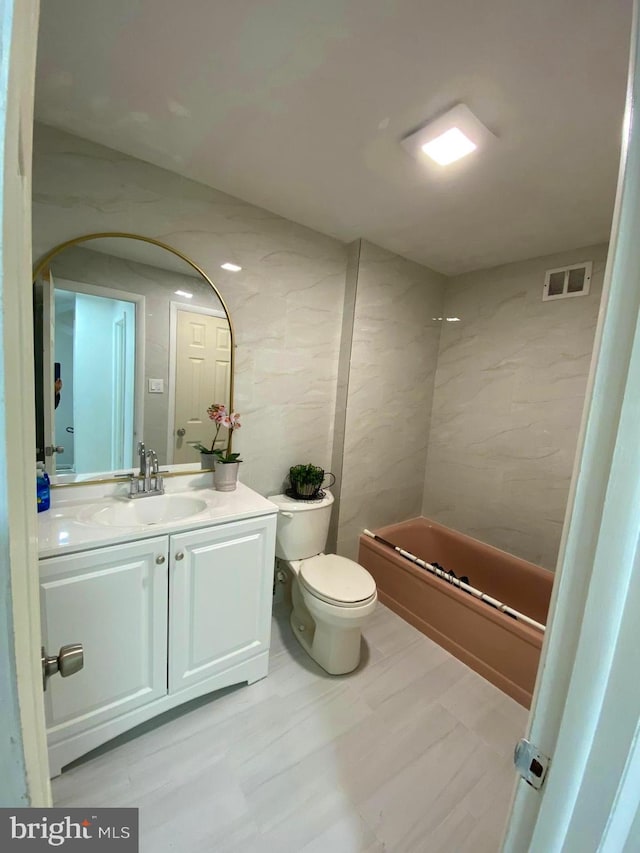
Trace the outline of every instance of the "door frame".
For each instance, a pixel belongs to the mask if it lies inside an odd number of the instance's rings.
[[[114,288],[82,282],[63,277],[54,277],[51,273],[51,278],[54,294],[56,289],[119,301],[133,303],[135,307],[135,354],[134,377],[134,401],[132,451],[132,458],[135,459],[135,450],[137,442],[141,440],[144,434],[144,397],[145,393],[144,382],[145,377],[146,331],[145,295],[124,291]],[[60,483],[71,482],[77,477],[81,478],[86,475],[61,471],[54,482]],[[56,477],[56,469],[51,473]]]
[[[33,108],[39,0],[0,0],[0,117],[1,137],[0,162],[2,170],[0,208],[1,237],[0,264],[0,330],[3,338],[0,353],[0,582],[0,640],[3,650],[3,663],[0,667],[0,711],[4,735],[0,740],[0,806],[48,806],[51,801],[42,691],[35,486],[35,424],[31,268],[31,176]]]
[[[34,301],[42,301],[41,330],[38,326],[37,332],[42,334],[42,350],[35,354],[35,341],[34,348],[35,369],[40,374],[35,378],[36,392],[41,399],[41,422],[36,428],[37,443],[43,446],[36,449],[43,457],[45,469],[49,474],[55,473],[56,454],[47,457],[46,450],[48,445],[56,448],[55,417],[55,394],[54,390],[55,372],[55,302],[53,280],[50,269],[45,269],[34,282]],[[34,330],[37,321],[34,315]],[[36,419],[40,415],[36,409]],[[39,425],[41,432],[41,438],[38,429]]]
[[[171,301],[170,306],[169,352],[168,367],[169,371],[168,380],[168,407],[167,430],[167,464],[173,464],[175,421],[175,385],[177,342],[177,320],[179,311],[215,317],[228,321],[228,317],[223,310],[205,306],[191,305],[183,302]]]

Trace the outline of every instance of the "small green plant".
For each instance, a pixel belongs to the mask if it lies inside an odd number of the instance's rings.
[[[306,496],[316,493],[320,488],[325,477],[324,469],[312,464],[301,464],[290,467],[290,480],[293,490],[298,494]]]

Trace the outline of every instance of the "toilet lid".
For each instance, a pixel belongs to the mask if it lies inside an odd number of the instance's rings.
[[[373,578],[366,569],[349,559],[335,555],[321,555],[316,556],[302,561],[300,569],[299,578],[307,589],[312,593],[325,600],[346,604],[353,604],[365,601],[371,598],[376,592],[376,585]]]

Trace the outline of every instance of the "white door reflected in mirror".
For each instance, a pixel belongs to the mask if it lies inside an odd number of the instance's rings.
[[[174,411],[174,422],[170,424],[169,448],[173,445],[173,454],[169,456],[169,463],[190,463],[199,458],[199,452],[193,448],[195,444],[210,446],[212,439],[212,423],[207,414],[207,408],[214,403],[228,400],[230,391],[231,338],[227,319],[219,316],[220,312],[185,310],[181,305],[173,303],[171,312],[172,340],[170,368],[175,380],[175,405],[169,409]],[[226,446],[227,434],[218,436],[217,448],[222,449]]]

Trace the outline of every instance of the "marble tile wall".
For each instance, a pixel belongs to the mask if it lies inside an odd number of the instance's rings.
[[[461,322],[443,322],[439,348],[422,510],[423,514],[550,569],[555,567],[571,476],[600,301],[607,246],[599,245],[464,275],[448,280],[442,316],[459,317]],[[587,296],[543,303],[541,297],[545,270],[590,259],[594,265],[590,292]]]
[[[441,325],[435,318],[441,316],[446,277],[365,241],[361,241],[348,381],[338,538],[338,553],[353,558],[357,555],[359,535],[364,527],[372,528],[419,515],[422,501],[430,415]]]
[[[34,257],[39,257],[59,242],[83,234],[104,231],[126,231],[154,237],[183,251],[205,270],[217,284],[230,309],[236,332],[236,409],[243,414],[243,426],[233,439],[244,460],[240,479],[264,495],[280,491],[290,464],[311,461],[330,469],[347,254],[347,247],[338,241],[235,198],[123,154],[42,125],[36,125],[34,138],[33,205]],[[230,273],[219,268],[227,260],[243,266],[242,273]]]

